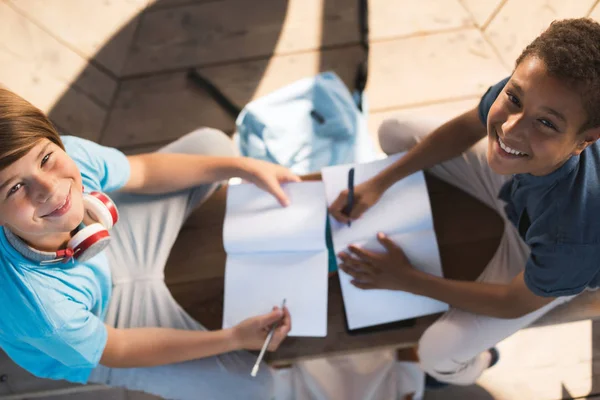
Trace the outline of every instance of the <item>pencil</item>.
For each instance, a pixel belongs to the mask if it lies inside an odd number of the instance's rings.
[[[260,364],[269,345],[275,331],[279,324],[280,323],[276,322],[272,326],[268,334],[260,352],[256,362],[252,369],[251,376],[256,378],[259,368]],[[285,306],[286,300],[287,299],[283,299],[282,306],[281,305],[282,311]]]

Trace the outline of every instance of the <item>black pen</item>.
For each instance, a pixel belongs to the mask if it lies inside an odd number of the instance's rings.
[[[353,207],[354,199],[354,168],[349,169],[348,178],[348,198],[347,203],[343,210],[342,211],[343,214],[349,217]],[[348,223],[348,227],[352,226],[351,225],[351,221],[349,218]]]

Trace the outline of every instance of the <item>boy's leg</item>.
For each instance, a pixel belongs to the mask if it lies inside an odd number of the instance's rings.
[[[187,216],[217,188],[220,183],[211,183],[167,195],[137,195],[114,192],[111,197],[116,203],[120,217],[119,221],[111,231],[111,241],[107,252],[113,280],[113,291],[105,322],[117,328],[152,327],[163,327],[192,330],[206,330],[203,326],[187,314],[174,299],[164,281],[164,268],[172,247]],[[100,366],[91,374],[90,381],[149,392],[166,398],[191,399],[269,398],[272,388],[272,373],[265,364],[256,378],[250,379],[250,372],[256,357],[246,352],[233,352],[221,356],[151,368],[112,369]],[[204,128],[191,133],[164,147],[160,152],[182,153],[221,156],[236,156],[231,139],[220,131]]]
[[[572,296],[557,299],[544,307],[536,311],[517,319],[502,319],[483,316],[452,308],[430,327],[421,338],[419,344],[419,358],[423,369],[438,380],[458,384],[472,384],[487,367],[490,360],[486,350],[531,323],[556,306],[570,300]],[[505,220],[504,203],[497,198],[500,189],[509,177],[499,175],[493,172],[487,163],[487,138],[484,138],[460,156],[435,166],[429,170],[432,174],[461,189],[496,210]],[[512,224],[506,220],[504,234],[496,253],[477,280],[481,282],[494,283],[508,283],[523,270],[529,254],[528,246],[523,242]],[[379,138],[382,149],[389,154],[408,150],[439,126],[442,122],[430,119],[405,121],[392,119],[384,122],[379,130]]]
[[[111,232],[111,242],[107,252],[112,270],[113,283],[116,285],[144,277],[150,279],[163,277],[163,270],[173,245],[185,220],[193,210],[213,193],[220,183],[216,182],[198,186],[194,188],[168,194],[156,195],[142,195],[116,192],[109,194],[117,205],[120,219]],[[158,152],[179,153],[219,156],[236,156],[231,140],[223,133],[215,129],[203,128],[188,134],[162,148]]]
[[[419,341],[419,361],[424,371],[440,381],[461,385],[473,384],[490,363],[489,354],[486,350],[530,324],[555,307],[570,300],[576,296],[560,297],[539,309],[522,317],[514,319],[504,319],[485,316],[452,308],[427,329]],[[507,224],[497,252],[477,281],[491,283],[509,283],[519,271],[515,266],[524,266],[528,253],[514,226]]]

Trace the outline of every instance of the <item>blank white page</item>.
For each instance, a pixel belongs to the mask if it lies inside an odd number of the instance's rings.
[[[326,201],[323,183],[319,181],[283,184],[283,188],[291,203],[288,207],[284,207],[269,193],[251,184],[243,184],[228,186],[226,215],[223,232],[224,247],[228,254],[286,251],[318,251],[326,248],[325,241]]]
[[[379,231],[398,241],[416,267],[434,275],[441,276],[442,272],[438,246],[434,230],[429,198],[423,172],[417,172],[397,182],[384,193],[379,201],[349,227],[330,217],[332,237],[336,254],[347,249],[350,244],[383,250],[377,241],[376,236]],[[365,290],[359,289],[350,284],[350,277],[340,270],[339,275],[349,328],[353,329],[406,319],[438,312],[447,309],[447,305],[434,300],[404,292],[397,292],[382,290]],[[351,167],[355,168],[355,186],[369,179],[402,157],[406,153],[400,153],[384,159],[368,163],[327,167],[322,172],[328,205],[332,204],[341,191],[348,188],[348,172]]]
[[[326,249],[318,252],[239,254],[230,254],[227,258],[225,281],[223,328],[229,328],[249,317],[270,312],[273,306],[280,306],[284,297],[292,318],[292,329],[289,336],[302,336],[325,337],[327,332],[328,275],[328,254]]]
[[[350,283],[352,277],[340,270],[339,275],[349,329],[356,329],[446,311],[448,308],[447,304],[433,299],[412,294],[407,292],[375,289],[369,290],[364,290],[357,288]],[[441,276],[441,264],[434,232],[429,230],[404,234],[389,235],[389,238],[401,247],[404,251],[412,265],[421,270],[437,276]],[[355,244],[368,250],[380,252],[385,251],[376,238],[374,238],[365,242],[356,242]],[[340,248],[335,248],[336,254],[345,250],[347,246]]]
[[[361,218],[352,222],[351,228],[330,217],[332,235],[334,244],[345,245],[362,240],[366,240],[379,232],[390,234],[433,229],[433,223],[428,193],[423,173],[417,172],[397,182],[385,192],[377,203],[363,214]],[[401,157],[405,153],[401,153],[389,157],[385,159],[363,164],[336,166],[324,168],[322,172],[328,206],[337,198],[341,191],[348,188],[348,172],[351,167],[355,168],[355,186],[369,179]]]
[[[223,328],[229,328],[250,317],[270,312],[273,306],[280,306],[284,297],[292,318],[291,336],[327,336],[327,287],[328,258],[325,235],[326,211],[326,202],[323,183],[318,181],[284,184],[284,190],[292,202],[288,207],[282,207],[272,195],[250,184],[229,186],[224,227],[224,243],[227,254],[225,282]]]

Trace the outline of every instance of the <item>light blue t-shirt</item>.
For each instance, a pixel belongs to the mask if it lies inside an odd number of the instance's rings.
[[[0,228],[0,304],[4,304],[0,322],[0,346],[16,363],[36,376],[85,383],[93,369],[98,365],[107,340],[107,333],[103,323],[111,293],[111,276],[106,255],[102,253],[83,263],[41,265],[22,256],[7,240],[4,230]],[[110,192],[123,187],[129,178],[130,170],[129,163],[124,154],[115,149],[105,147],[81,138],[66,136],[62,138],[67,153],[79,167],[86,193],[92,190]]]

